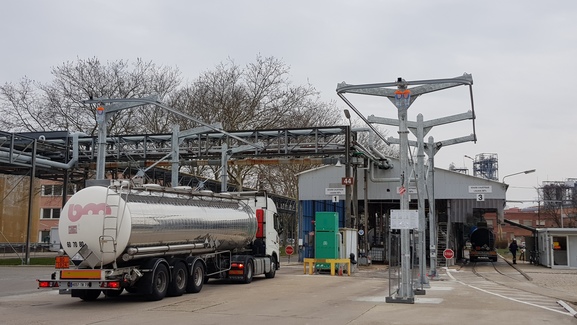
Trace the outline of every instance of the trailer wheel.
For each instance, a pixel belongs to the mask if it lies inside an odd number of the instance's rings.
[[[184,294],[186,290],[188,277],[188,273],[186,267],[184,263],[179,262],[174,265],[172,273],[172,279],[168,285],[167,296],[180,296]]]
[[[252,260],[248,260],[245,265],[243,283],[247,284],[251,282],[252,282],[253,277],[254,273],[254,267],[253,262]]]
[[[274,278],[276,273],[277,266],[276,261],[276,257],[272,256],[274,257],[271,257],[270,268],[270,272],[266,273],[265,272],[265,277],[268,278]]]
[[[156,268],[152,277],[152,281],[150,283],[151,288],[150,293],[146,295],[147,300],[155,301],[163,299],[166,295],[168,287],[169,274],[167,267],[163,264],[159,264]]]
[[[206,279],[209,279],[205,275],[204,267],[201,261],[199,260],[194,262],[190,276],[188,280],[188,283],[186,287],[186,293],[196,293],[200,292]]]
[[[99,290],[98,290],[76,289],[78,290],[72,290],[77,292],[72,292],[72,296],[74,297],[78,297],[83,300],[86,301],[93,301],[97,299],[100,295],[102,291]]]

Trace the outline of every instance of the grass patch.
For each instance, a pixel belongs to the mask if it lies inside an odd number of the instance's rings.
[[[32,265],[53,266],[55,263],[55,258],[53,257],[36,257],[34,258],[30,258],[30,265]],[[10,266],[25,265],[26,263],[21,260],[22,259],[16,258],[6,258],[4,259],[0,259],[0,266]]]
[[[506,248],[504,249],[497,249],[497,253],[504,257],[507,257],[507,255],[511,255],[510,251]]]

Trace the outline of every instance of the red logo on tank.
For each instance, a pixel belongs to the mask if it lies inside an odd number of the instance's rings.
[[[75,222],[79,220],[83,215],[88,215],[91,211],[92,215],[98,215],[101,211],[106,215],[111,214],[111,208],[105,203],[90,203],[84,206],[77,204],[71,204],[68,210],[68,217],[70,221]]]

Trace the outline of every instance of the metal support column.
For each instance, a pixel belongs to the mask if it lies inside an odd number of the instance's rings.
[[[418,232],[419,244],[419,282],[421,286],[420,289],[419,294],[425,294],[423,287],[430,287],[427,276],[426,263],[426,220],[425,207],[426,185],[425,187],[424,145],[423,140],[424,136],[423,115],[418,113],[417,118],[417,174],[418,204],[419,226]]]
[[[407,113],[409,107],[411,103],[410,98],[410,93],[403,79],[399,78],[398,83],[398,88],[394,103],[398,110],[400,149],[400,162],[401,174],[400,187],[402,190],[400,200],[400,210],[409,210],[409,196],[408,192],[411,172],[409,168],[409,159],[408,155],[409,145],[408,140]],[[411,282],[411,261],[410,238],[410,229],[401,229],[401,279],[398,296],[393,299],[414,303],[414,294]]]
[[[173,125],[173,130],[171,142],[171,187],[175,187],[179,185],[178,179],[179,175],[179,169],[180,165],[179,160],[179,151],[180,137],[179,139],[180,128],[178,124]]]
[[[352,202],[351,194],[352,190],[351,189],[351,184],[345,184],[345,222],[346,228],[352,228],[353,226],[351,211],[351,200]],[[350,148],[351,129],[350,125],[346,126],[345,153],[345,177],[350,180],[351,174]]]
[[[228,160],[230,157],[231,153],[228,149],[228,146],[226,142],[223,142],[222,146],[221,161],[221,193],[228,192],[228,184],[227,186],[228,180]]]
[[[438,245],[437,238],[437,222],[435,201],[434,188],[434,156],[437,150],[435,146],[433,137],[429,137],[427,146],[428,164],[427,182],[429,206],[429,214],[430,258],[430,264],[429,277],[432,279],[438,279],[437,266],[437,249]]]
[[[34,139],[33,144],[31,161],[30,178],[29,194],[28,203],[27,231],[26,239],[25,260],[25,264],[28,265],[30,264],[30,240],[32,221],[32,212],[33,204],[34,188],[35,184],[34,180],[36,173],[36,161],[37,141],[38,140]]]

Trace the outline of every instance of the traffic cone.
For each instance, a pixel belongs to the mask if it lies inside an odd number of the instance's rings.
[[[339,265],[338,274],[340,276],[344,275],[343,274],[343,270],[342,265]]]

